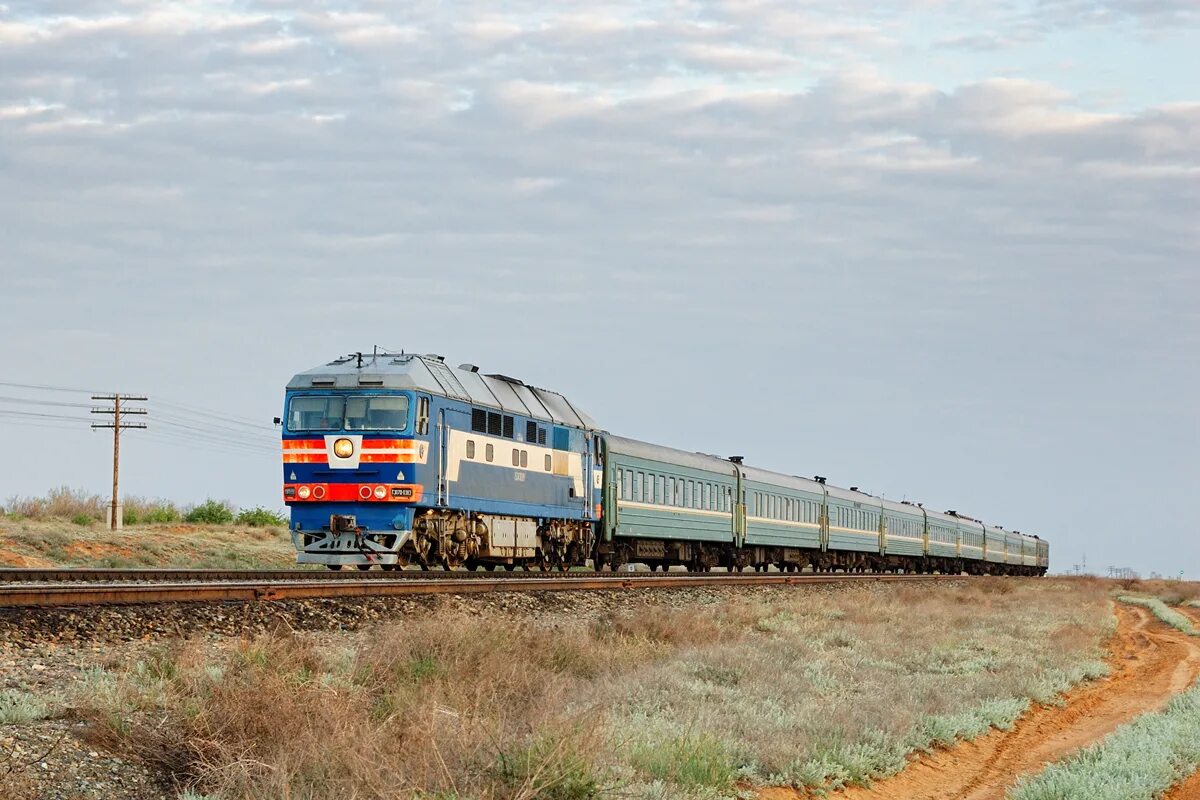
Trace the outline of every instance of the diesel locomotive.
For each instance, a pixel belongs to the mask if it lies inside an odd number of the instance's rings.
[[[955,511],[941,513],[826,484],[823,478],[806,479],[758,469],[731,458],[682,451],[611,435],[563,395],[467,364],[451,368],[440,355],[354,353],[294,376],[287,386],[282,420],[283,494],[299,563],[393,570],[405,567],[566,569],[586,565],[616,569],[633,562],[659,570],[681,565],[698,572],[713,569],[887,571],[1027,575],[1044,575],[1050,560],[1047,540],[987,524]]]

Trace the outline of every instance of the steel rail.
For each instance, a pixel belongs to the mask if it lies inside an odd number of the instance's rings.
[[[201,569],[179,568],[63,568],[0,568],[0,584],[11,583],[133,582],[248,581],[266,581],[303,580],[309,581],[396,580],[414,579],[452,575],[459,577],[477,576],[489,578],[505,574],[482,572],[431,570],[372,571],[312,569],[283,568],[279,569]],[[513,574],[554,574],[533,572],[523,573],[519,570]],[[586,572],[565,574],[592,574]]]
[[[943,575],[740,573],[655,574],[651,573],[577,573],[581,578],[561,574],[538,578],[524,575],[502,578],[492,575],[469,579],[461,577],[428,577],[423,580],[386,580],[249,581],[48,585],[13,584],[0,586],[0,607],[54,607],[196,602],[249,602],[328,598],[359,598],[415,595],[545,591],[669,589],[740,585],[755,586],[790,586],[823,584],[962,580],[965,576]]]

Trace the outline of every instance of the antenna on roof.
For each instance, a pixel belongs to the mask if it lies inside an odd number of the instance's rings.
[[[357,368],[360,369],[363,367],[363,353],[361,352],[356,353],[357,359]]]

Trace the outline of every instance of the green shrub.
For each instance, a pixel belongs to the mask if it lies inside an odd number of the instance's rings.
[[[235,520],[237,524],[253,527],[282,527],[287,525],[287,521],[282,514],[260,507],[252,509],[244,509],[239,512]]]
[[[637,743],[631,750],[630,759],[632,766],[654,779],[661,780],[684,786],[704,786],[722,790],[731,787],[738,773],[732,759],[721,741],[710,735],[689,733],[670,739]]]
[[[161,524],[177,522],[181,521],[182,515],[176,506],[172,503],[163,501],[147,510],[140,515],[141,521],[145,524]]]
[[[49,707],[45,702],[34,695],[20,690],[5,690],[0,693],[0,725],[21,724],[35,721],[45,718],[49,713]]]
[[[579,745],[572,737],[562,738],[544,737],[529,745],[498,753],[495,771],[500,783],[512,795],[520,797],[536,797],[542,800],[588,800],[600,795],[601,784],[591,765],[584,756]]]
[[[86,513],[77,513],[72,518],[72,522],[77,525],[84,527],[90,526],[97,520],[93,515]]]
[[[233,523],[234,514],[230,504],[224,501],[218,501],[210,498],[204,503],[196,506],[189,510],[184,517],[184,521],[188,523],[221,525]]]

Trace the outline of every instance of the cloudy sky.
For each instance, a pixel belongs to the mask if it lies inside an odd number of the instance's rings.
[[[29,386],[148,393],[151,429],[124,437],[124,487],[133,494],[278,506],[280,468],[271,424],[289,376],[340,354],[377,345],[441,354],[562,391],[610,430],[688,449],[744,454],[751,463],[965,512],[1052,539],[1055,567],[1120,565],[1200,577],[1200,538],[1193,533],[1200,444],[1200,12],[1194,0],[963,0],[497,3],[187,2],[0,0],[0,426],[6,453],[0,498],[64,484],[106,492],[111,440],[86,428],[88,395]]]

